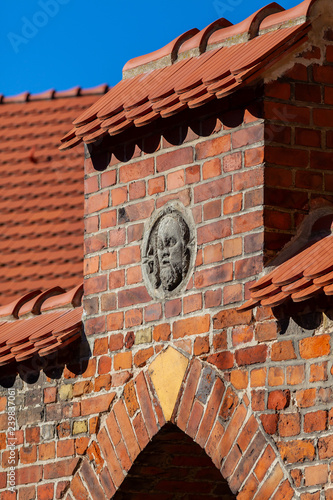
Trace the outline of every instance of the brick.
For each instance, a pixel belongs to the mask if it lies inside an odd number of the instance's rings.
[[[212,364],[216,366],[218,369],[223,370],[232,368],[234,365],[234,355],[229,351],[226,351],[215,354],[212,354],[207,357],[207,361]]]
[[[143,178],[153,174],[154,172],[154,158],[150,158],[145,160],[137,161],[131,164],[127,164],[119,168],[119,177],[121,183],[125,183]]]
[[[114,351],[121,350],[124,344],[123,341],[123,335],[119,333],[120,334],[115,334],[111,335],[109,341],[109,345],[110,351]]]
[[[54,479],[66,476],[72,476],[75,470],[80,459],[78,458],[69,458],[71,459],[57,460],[56,462],[47,464],[44,465],[44,479]],[[39,481],[34,481],[37,482]]]
[[[266,384],[266,379],[267,369],[265,368],[257,368],[259,369],[255,369],[251,370],[250,379],[251,388],[252,387],[258,387],[265,386]]]
[[[248,383],[248,373],[247,371],[239,370],[233,370],[231,373],[230,381],[233,386],[237,389],[244,389],[247,387]]]
[[[191,184],[196,183],[200,181],[200,167],[199,165],[196,165],[188,167],[185,170],[185,183],[187,184]]]
[[[202,175],[204,180],[211,178],[217,177],[217,176],[221,175],[221,160],[217,158],[213,159],[205,162],[202,167]]]
[[[272,498],[272,500],[279,500],[282,498],[285,500],[292,500],[292,499],[294,495],[294,491],[290,484],[288,480],[285,480],[279,487],[278,489]]]
[[[125,328],[130,328],[136,326],[138,326],[142,324],[143,318],[142,309],[131,309],[133,310],[126,311],[125,314]]]
[[[308,486],[312,486],[320,484],[326,484],[328,480],[328,468],[327,464],[319,464],[321,465],[306,467],[305,470],[305,485]]]
[[[253,326],[251,325],[239,325],[241,326],[237,326],[232,329],[232,345],[235,346],[249,342],[253,340]]]
[[[204,220],[208,220],[220,217],[221,213],[221,201],[219,200],[215,200],[204,204],[203,210],[204,208]]]
[[[217,378],[210,397],[208,401],[207,407],[201,423],[197,433],[196,442],[202,447],[204,447],[216,417],[223,394],[225,389],[223,383],[221,379]]]
[[[110,331],[121,330],[123,327],[124,318],[124,314],[121,312],[117,313],[112,313],[108,315],[107,316],[107,329]]]
[[[100,482],[105,491],[109,498],[113,497],[116,491],[115,487],[113,483],[110,475],[106,467],[102,470],[102,471],[99,477],[100,477]]]
[[[303,128],[296,128],[295,131],[295,144],[303,146],[314,147],[320,148],[321,144],[321,132],[318,130],[314,130]]]
[[[295,394],[297,405],[302,408],[312,407],[315,403],[316,397],[316,390],[317,389],[313,388],[312,389],[308,389],[296,391],[296,394]]]
[[[220,462],[218,462],[218,457],[216,460],[216,455],[217,455],[216,451],[219,443],[222,437],[224,432],[224,428],[223,427],[218,420],[215,423],[205,448],[206,453],[210,456],[214,464],[217,468],[220,468]]]
[[[115,396],[115,393],[111,393],[109,394],[105,394],[87,399],[83,399],[81,402],[81,412],[82,416],[108,411],[113,400]]]
[[[174,322],[173,329],[173,337],[176,339],[189,335],[199,334],[208,332],[210,328],[210,315],[204,315],[206,316],[193,317],[176,321]]]
[[[145,448],[149,441],[149,438],[148,433],[141,414],[139,412],[133,420],[133,425],[137,440],[141,450]]]
[[[107,374],[101,375],[95,378],[95,384],[94,386],[95,392],[98,392],[104,389],[107,391],[109,391],[111,386],[111,376],[108,372]]]
[[[276,456],[274,451],[270,445],[268,445],[265,450],[263,454],[257,464],[254,470],[255,474],[259,481],[262,481],[266,473],[273,462],[275,460]]]
[[[279,417],[279,415],[275,414],[261,414],[260,417],[263,427],[266,433],[270,435],[273,435],[277,433],[277,428]]]
[[[108,469],[110,473],[112,479],[112,483],[118,488],[122,482],[124,478],[122,468],[119,462],[112,445],[108,436],[105,428],[102,428],[99,432],[97,436],[98,442],[103,452],[104,457],[108,465]]]
[[[36,462],[37,458],[37,447],[35,446],[29,446],[25,447],[20,448],[20,462],[23,464],[30,464]]]
[[[243,325],[248,325],[251,321],[252,315],[252,311],[239,312],[234,309],[227,309],[218,313],[213,319],[214,329],[222,329],[230,326]]]
[[[117,256],[116,252],[109,252],[105,254],[102,254],[101,257],[101,268],[102,270],[113,269],[117,266]]]
[[[290,86],[291,88],[290,83],[283,83],[275,81],[267,84],[266,84],[265,88],[266,96],[276,98],[278,99],[289,100],[291,93]]]
[[[257,500],[268,500],[272,498],[272,495],[275,490],[284,476],[284,473],[280,465],[281,464],[276,464],[273,470],[269,476],[261,487],[257,494],[254,498]]]
[[[53,483],[49,483],[49,484],[38,485],[37,488],[37,498],[40,500],[53,500],[54,490],[54,485]]]
[[[226,152],[230,150],[230,134],[228,134],[211,140],[207,140],[196,145],[196,159],[203,159],[209,157],[216,156]]]
[[[95,212],[97,212],[108,207],[109,203],[109,195],[108,190],[104,192],[98,193],[90,196],[86,201],[85,206],[85,214],[91,214]]]
[[[283,385],[284,383],[284,369],[281,367],[271,367],[269,368],[268,377],[268,385],[271,386],[276,386]]]
[[[309,381],[312,382],[325,381],[328,379],[327,370],[327,362],[323,362],[323,363],[314,364],[310,366],[310,372]]]
[[[106,311],[115,310],[117,307],[117,297],[116,293],[103,293],[102,297],[101,298],[101,309],[102,311]]]
[[[98,362],[98,373],[101,374],[105,374],[110,372],[111,368],[111,364],[112,358],[108,357],[110,356],[101,356]]]
[[[263,363],[266,361],[267,353],[267,345],[259,345],[255,346],[237,350],[235,354],[237,364],[240,366],[253,364],[258,363]]]
[[[289,406],[290,402],[290,391],[288,390],[274,390],[276,391],[271,391],[268,396],[268,397],[267,409],[280,410],[284,409]]]
[[[189,418],[186,430],[186,434],[193,438],[194,439],[197,433],[200,422],[201,421],[204,410],[201,404],[196,400],[192,408]]]
[[[96,252],[102,250],[107,247],[107,234],[105,233],[102,233],[89,237],[84,240],[84,247],[85,255]]]
[[[333,435],[329,435],[318,439],[318,449],[319,459],[321,460],[325,459],[330,458],[333,456]]]
[[[126,270],[127,282],[128,285],[136,284],[142,282],[142,275],[141,266],[133,266],[135,267],[131,267]]]
[[[252,415],[245,425],[237,441],[237,444],[242,452],[245,452],[250,442],[257,431],[258,429],[258,424],[254,416]]]
[[[198,186],[194,187],[194,203],[198,203],[220,197],[226,194],[231,192],[232,188],[231,183],[231,175],[209,182],[203,183]]]
[[[154,351],[153,347],[149,347],[151,348],[143,349],[135,353],[134,358],[134,362],[135,366],[140,367],[144,366],[149,358],[153,356],[154,355]]]
[[[148,193],[150,196],[157,193],[164,192],[165,188],[165,180],[163,176],[161,176],[149,180],[148,183]]]
[[[235,412],[229,423],[227,428],[221,440],[219,447],[219,452],[221,457],[225,457],[229,452],[242,425],[246,417],[246,410],[244,406],[240,405]]]
[[[152,406],[145,379],[142,371],[136,378],[136,385],[137,393],[139,401],[141,408],[143,418],[150,438],[151,438],[156,434],[158,430],[155,417]]]
[[[86,234],[97,232],[99,227],[99,221],[98,223],[99,218],[98,215],[94,215],[96,216],[86,217],[85,220],[85,230]]]
[[[153,338],[156,342],[169,340],[171,332],[169,324],[162,324],[155,326],[153,332]]]
[[[99,275],[101,276],[96,276],[88,278],[85,279],[84,284],[84,291],[85,295],[93,294],[95,293],[99,293],[107,290],[107,275]]]
[[[124,353],[119,353],[114,355],[114,370],[118,370],[129,369],[132,367],[132,353],[130,352],[122,352]]]
[[[251,474],[245,483],[242,489],[238,495],[236,500],[248,500],[252,499],[258,488],[258,482],[256,478],[255,478],[253,474]]]
[[[310,337],[303,339],[299,341],[300,356],[304,359],[309,359],[323,356],[327,356],[330,352],[330,335],[320,335],[318,336]]]
[[[180,406],[177,424],[181,430],[185,431],[191,408],[194,398],[199,380],[201,372],[201,365],[198,360],[194,360],[194,362],[192,362],[185,386],[182,399]]]
[[[272,361],[283,361],[292,359],[296,359],[296,356],[294,348],[293,343],[292,341],[281,341],[273,344],[271,350],[271,357]]]
[[[120,291],[118,294],[118,305],[120,308],[127,307],[146,302],[150,302],[151,299],[145,287],[141,285],[141,287],[130,288],[125,290]]]
[[[259,167],[245,172],[235,173],[233,177],[233,185],[234,191],[239,191],[263,185],[263,167]]]
[[[53,459],[55,456],[55,443],[53,442],[49,442],[51,443],[41,443],[39,447],[39,459],[42,460],[46,460]]]
[[[263,224],[263,213],[262,209],[257,211],[251,212],[246,214],[234,217],[233,222],[233,235],[245,232],[251,231],[262,226]]]
[[[224,238],[231,235],[231,227],[230,220],[226,219],[220,221],[211,223],[199,228],[197,232],[197,239],[198,245],[220,239]]]
[[[177,316],[181,315],[182,305],[181,299],[175,299],[173,300],[167,301],[165,304],[165,317],[168,318]]]
[[[195,287],[199,289],[220,283],[224,283],[232,280],[233,276],[232,263],[228,263],[220,265],[211,268],[196,272],[194,277],[194,281]]]
[[[254,439],[251,443],[247,451],[243,454],[242,458],[235,471],[229,483],[230,491],[237,492],[241,485],[249,474],[249,473],[253,466],[256,462],[260,454],[265,443],[265,439],[261,432],[256,435]]]
[[[302,383],[305,379],[305,369],[304,365],[296,365],[294,366],[287,366],[286,371],[286,379],[288,384],[291,385],[297,385]]]
[[[185,184],[185,179],[184,170],[178,170],[167,175],[167,188],[169,191],[183,187]]]
[[[312,440],[294,440],[283,442],[277,442],[277,445],[280,451],[281,457],[286,463],[301,463],[307,460],[312,461],[315,457],[315,450]]]
[[[242,455],[240,450],[238,446],[236,444],[231,450],[223,464],[221,471],[222,474],[225,479],[229,478],[231,476],[240,460]]]
[[[249,257],[250,258],[241,259],[235,262],[235,279],[240,279],[249,278],[254,276],[261,272],[263,264],[262,262],[262,258],[259,254],[259,256]]]
[[[257,125],[241,129],[232,133],[232,145],[233,149],[242,147],[258,142],[262,141],[264,138],[264,128],[262,124]]]
[[[314,125],[316,125],[322,127],[330,127],[332,123],[332,109],[319,108],[317,109],[313,109],[313,119]]]
[[[295,436],[296,435],[300,433],[300,415],[297,413],[292,413],[290,414],[281,414],[279,420],[279,432],[280,436],[285,437]]]
[[[156,168],[157,172],[163,172],[172,168],[178,167],[179,166],[188,164],[193,162],[193,150],[190,146],[186,148],[181,148],[172,152],[162,154],[156,157]]]
[[[46,404],[56,402],[57,387],[49,387],[44,389],[44,404]]]
[[[323,410],[319,410],[319,411],[308,413],[304,415],[304,431],[307,433],[326,430],[327,426],[327,411]]]
[[[225,198],[223,205],[223,213],[226,214],[236,213],[242,210],[242,201],[243,199],[242,194],[239,193]]]
[[[92,469],[87,460],[84,460],[82,464],[80,472],[88,488],[90,495],[91,500],[102,500],[105,496],[103,491],[97,478],[95,473]]]
[[[117,206],[122,204],[126,202],[128,197],[128,192],[126,187],[119,187],[111,189],[111,194],[112,206]]]
[[[68,439],[64,440],[61,440],[57,442],[57,457],[61,457],[72,456],[74,455],[74,439]]]
[[[215,307],[221,304],[222,296],[221,288],[216,290],[209,290],[205,292],[204,297],[205,304],[206,308]]]

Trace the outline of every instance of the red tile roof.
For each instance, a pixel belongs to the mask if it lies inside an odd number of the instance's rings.
[[[225,19],[220,19],[199,32],[195,29],[185,33],[158,51],[129,61],[124,68],[124,78],[104,96],[74,121],[74,127],[62,140],[61,150],[72,148],[82,142],[89,144],[106,135],[115,136],[130,128],[140,128],[158,119],[170,117],[184,110],[200,107],[211,101],[223,98],[241,87],[257,82],[268,68],[297,48],[307,40],[307,33],[310,28],[309,16],[311,8],[317,0],[304,0],[300,5],[286,11],[276,3],[271,3],[237,25],[233,25]]]
[[[251,298],[241,306],[238,310],[244,310],[252,308],[259,305],[271,307],[277,306],[287,301],[299,302],[304,301],[320,293],[327,295],[333,295],[333,234],[331,234],[311,244],[301,252],[296,254],[254,283],[250,288]]]
[[[11,97],[0,96],[0,170],[1,174],[0,195],[0,306],[14,299],[35,289],[44,290],[57,285],[67,289],[76,286],[82,281],[83,241],[83,148],[65,155],[58,150],[58,138],[65,132],[69,120],[93,104],[99,96],[107,91],[107,86],[103,85],[95,88],[85,90],[78,87],[61,93],[54,90],[34,95],[27,93]]]
[[[66,293],[59,286],[45,292],[33,291],[5,306],[0,308],[0,367],[12,363],[25,361],[37,356],[42,357],[49,356],[81,337],[82,331],[82,311],[81,302],[83,291],[83,284]]]

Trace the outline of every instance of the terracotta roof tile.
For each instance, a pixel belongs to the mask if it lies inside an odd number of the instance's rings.
[[[243,310],[250,309],[258,305],[274,307],[283,303],[288,300],[299,302],[307,300],[319,293],[323,293],[329,295],[333,295],[333,233],[311,244],[302,251],[298,253],[255,282],[250,288],[251,298],[238,309]]]
[[[7,314],[7,321],[0,321],[0,367],[13,362],[18,363],[29,359],[37,355],[41,357],[48,355],[62,348],[80,338],[82,333],[82,312],[81,301],[83,288],[82,284],[66,293],[62,293],[55,296],[56,292],[60,292],[59,288],[40,294],[36,291],[22,297],[5,308],[0,308],[0,315]],[[30,300],[32,294],[38,294]],[[18,313],[20,318],[16,320]]]
[[[58,151],[58,139],[66,130],[68,122],[85,109],[89,108],[108,88],[105,84],[91,89],[74,88],[68,91],[57,91],[53,89],[39,94],[24,93],[16,96],[3,97],[0,106],[0,172],[1,176],[0,197],[0,210],[1,214],[0,229],[0,306],[7,304],[15,300],[19,303],[22,295],[29,293],[35,289],[44,291],[57,285],[65,289],[75,287],[82,281],[83,263],[83,206],[84,202],[83,183],[83,148],[66,155]]]
[[[124,78],[102,98],[76,118],[73,122],[75,129],[62,139],[60,150],[72,148],[81,142],[92,143],[107,133],[112,136],[121,135],[126,129],[143,127],[158,119],[170,117],[188,108],[193,109],[204,105],[211,101],[224,98],[243,86],[257,83],[267,69],[295,50],[307,40],[307,33],[310,29],[310,9],[317,0],[304,0],[300,5],[286,11],[278,4],[274,2],[259,10],[237,25],[233,25],[225,19],[219,19],[200,31],[195,29],[185,33],[158,51],[131,60],[125,65],[123,73]]]

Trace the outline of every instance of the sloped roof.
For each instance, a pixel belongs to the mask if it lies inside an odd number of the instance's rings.
[[[333,234],[329,234],[316,241],[310,241],[308,245],[302,251],[298,252],[293,256],[262,277],[249,287],[251,298],[241,306],[237,310],[246,310],[260,305],[264,306],[273,307],[280,305],[288,301],[301,302],[309,299],[320,293],[323,293],[328,296],[333,295]],[[333,227],[333,215],[319,220],[325,222],[330,221],[332,231]]]
[[[196,29],[186,32],[158,51],[129,61],[124,68],[123,79],[104,96],[74,120],[74,128],[62,138],[61,150],[71,148],[83,142],[90,144],[104,136],[118,136],[126,130],[143,127],[161,118],[169,118],[184,110],[196,108],[214,100],[223,98],[240,88],[257,82],[268,68],[297,48],[307,40],[307,33],[311,26],[309,21],[310,9],[317,0],[304,0],[300,5],[285,11],[281,6],[274,2],[261,9],[237,25],[233,25],[225,19],[220,19],[200,31]]]
[[[81,302],[83,291],[83,285],[82,284],[66,293],[59,286],[43,292],[34,291],[22,296],[6,306],[0,308],[0,367],[9,363],[27,361],[35,356],[44,357],[53,354],[81,337],[82,329],[82,311]]]
[[[83,206],[84,202],[83,179],[83,147],[64,155],[57,149],[59,137],[65,132],[69,121],[95,102],[99,95],[104,94],[108,87],[103,85],[98,87],[84,90],[78,87],[62,92],[52,90],[36,95],[26,93],[11,97],[0,96],[0,170],[1,174],[0,195],[0,305],[6,304],[15,298],[36,289],[45,290],[56,285],[68,289],[77,285],[82,281],[83,269]]]

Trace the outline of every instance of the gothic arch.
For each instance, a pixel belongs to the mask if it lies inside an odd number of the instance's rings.
[[[156,357],[149,367],[143,370],[132,380],[126,384],[122,398],[116,401],[98,433],[97,438],[89,447],[87,455],[83,459],[71,483],[66,500],[81,500],[85,499],[102,500],[111,498],[120,486],[136,458],[167,421],[176,425],[202,447],[228,482],[231,491],[237,495],[237,500],[292,500],[294,493],[284,467],[281,462],[278,452],[253,415],[246,394],[241,398],[233,388],[222,380],[217,369],[198,359],[189,360],[173,347],[169,347]]]

